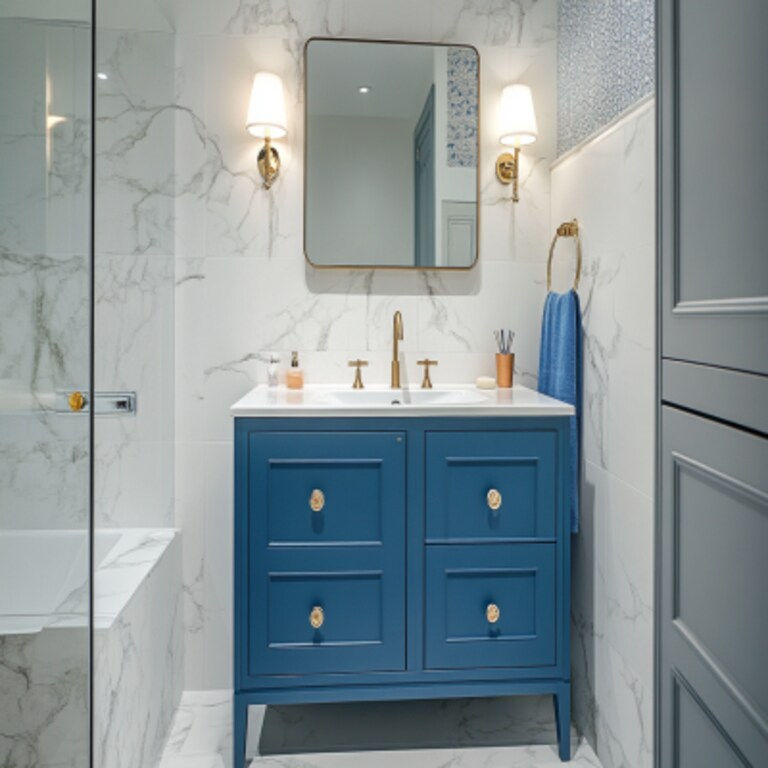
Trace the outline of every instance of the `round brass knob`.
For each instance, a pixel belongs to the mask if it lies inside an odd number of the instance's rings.
[[[79,412],[86,406],[86,399],[84,394],[79,391],[71,392],[68,398],[68,404],[72,412]]]
[[[502,504],[502,496],[500,492],[496,489],[490,489],[487,494],[487,504],[490,509],[494,511],[498,510]]]
[[[314,606],[310,614],[309,620],[310,624],[314,629],[318,629],[322,627],[324,622],[324,612],[321,606]]]
[[[489,603],[486,609],[486,617],[487,621],[491,624],[497,623],[500,617],[500,610],[498,606],[493,603]]]
[[[311,494],[309,502],[310,508],[315,512],[319,512],[324,508],[325,502],[325,497],[323,492],[318,489],[314,489]]]

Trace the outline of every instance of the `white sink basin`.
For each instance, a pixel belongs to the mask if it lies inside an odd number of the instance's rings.
[[[347,385],[308,384],[303,390],[289,390],[284,387],[269,388],[263,385],[257,387],[232,406],[231,413],[238,417],[346,417],[353,418],[370,417],[383,418],[477,416],[564,416],[573,414],[573,407],[521,386],[510,389],[479,390],[470,385],[446,385],[430,390],[423,390],[417,387],[393,390],[381,385],[355,390]]]
[[[406,406],[426,407],[431,406],[462,405],[482,404],[489,399],[479,392],[466,389],[447,390],[433,389],[370,390],[366,389],[360,390],[347,389],[326,392],[320,397],[330,404],[341,406],[363,407]]]

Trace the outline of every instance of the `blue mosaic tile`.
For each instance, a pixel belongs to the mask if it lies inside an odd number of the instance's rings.
[[[558,154],[564,153],[607,124],[637,101],[653,92],[655,85],[655,51],[654,0],[560,0],[558,10],[557,74],[558,78]]]
[[[450,47],[447,52],[447,137],[446,141],[447,163],[449,167],[477,167],[478,138],[477,134],[478,120],[478,58],[474,50],[458,47]]]

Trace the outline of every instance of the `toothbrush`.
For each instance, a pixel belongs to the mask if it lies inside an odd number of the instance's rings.
[[[506,355],[511,353],[511,349],[514,341],[515,333],[510,329],[506,330],[502,329],[499,331],[494,331],[494,335],[500,354]]]

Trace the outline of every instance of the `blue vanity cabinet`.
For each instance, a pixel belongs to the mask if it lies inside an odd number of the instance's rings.
[[[244,766],[248,705],[383,700],[551,693],[555,696],[560,758],[569,759],[570,687],[569,632],[570,599],[570,535],[568,525],[568,417],[341,418],[339,417],[239,417],[235,419],[235,618],[234,722],[235,768]]]
[[[249,636],[246,647],[248,676],[256,681],[262,675],[341,673],[405,669],[405,435],[401,432],[282,432],[254,430],[248,434],[248,471],[247,531]]]

